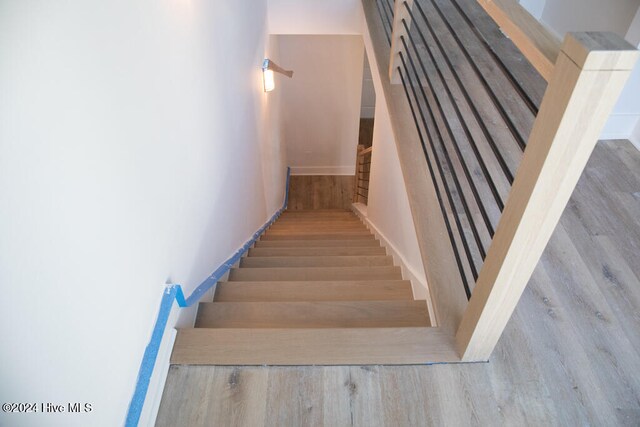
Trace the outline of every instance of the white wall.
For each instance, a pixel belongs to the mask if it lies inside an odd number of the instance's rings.
[[[640,40],[640,0],[519,0],[522,5],[562,40],[567,32],[576,31],[610,31],[618,34],[635,46],[639,46]],[[629,139],[634,140],[634,129],[640,125],[640,63],[634,69],[601,135],[601,139]]]
[[[602,139],[629,139],[634,145],[640,149],[640,142],[634,132],[636,128],[640,127],[640,63],[637,63],[633,70],[609,119],[603,131]],[[640,48],[640,5],[639,3],[635,16],[626,32],[625,39],[631,44]]]
[[[0,425],[116,426],[123,422],[166,281],[181,283],[188,293],[262,225],[282,199],[284,165],[277,149],[277,130],[268,138],[265,134],[273,99],[262,91],[260,65],[265,53],[266,1],[242,0],[230,2],[121,0],[108,2],[66,1],[4,1],[0,3],[0,241],[0,285],[2,293],[0,312],[0,402],[90,402],[94,412],[84,415],[0,415]],[[271,163],[263,168],[260,153]],[[193,320],[186,315],[181,321],[186,324]]]
[[[367,217],[373,224],[386,241],[390,243],[402,258],[402,262],[410,271],[413,281],[414,298],[419,299],[428,299],[427,282],[409,203],[386,104],[379,102],[376,107],[374,123],[372,161],[371,168],[367,209]]]
[[[260,139],[263,173],[263,183],[266,200],[267,212],[271,213],[281,208],[283,200],[283,191],[286,179],[286,167],[288,163],[282,129],[281,105],[282,91],[277,89],[265,94],[262,98],[262,109],[263,113],[262,130],[264,137]],[[267,49],[266,56],[270,58],[279,58],[279,45],[277,36],[269,35],[267,42]],[[284,76],[276,73],[275,79],[280,89],[283,84],[283,80],[290,80]]]
[[[640,125],[640,64],[636,64],[602,132],[601,139],[632,139],[634,130],[636,126]]]
[[[519,0],[519,3],[534,17],[539,20],[543,13],[546,0]]]
[[[278,35],[279,56],[276,62],[285,68],[294,70],[293,79],[281,78],[276,87],[282,94],[281,109],[283,138],[285,142],[287,158],[293,174],[333,175],[354,175],[359,126],[361,93],[363,73],[363,45],[361,36],[337,35]]]
[[[362,33],[361,7],[360,0],[268,0],[268,10],[269,32],[273,34],[305,34],[358,35]]]
[[[624,37],[640,4],[637,0],[545,0],[541,21],[545,24],[562,39],[566,32],[575,31],[612,31]]]

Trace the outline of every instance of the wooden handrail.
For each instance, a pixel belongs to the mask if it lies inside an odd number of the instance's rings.
[[[635,48],[613,33],[571,33],[566,36],[519,168],[493,240],[457,333],[457,340],[462,360],[475,361],[488,359],[514,310],[591,154],[601,131],[640,53]]]
[[[550,81],[561,46],[560,40],[546,28],[521,5],[515,0],[476,0],[493,19],[497,24],[509,37],[542,76],[545,80]]]

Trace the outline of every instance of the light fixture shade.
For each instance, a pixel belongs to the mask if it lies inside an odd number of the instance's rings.
[[[272,91],[275,87],[275,83],[274,74],[273,70],[265,69],[263,69],[263,78],[264,92],[268,92]]]

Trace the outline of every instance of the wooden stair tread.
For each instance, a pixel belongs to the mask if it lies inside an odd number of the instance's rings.
[[[323,226],[346,227],[362,227],[366,228],[366,225],[359,220],[355,219],[333,220],[315,219],[317,220],[306,219],[302,220],[286,220],[278,221],[270,227],[275,227],[275,226],[284,228],[293,227],[308,227]]]
[[[283,211],[283,215],[288,214],[298,214],[319,213],[328,213],[341,212],[352,213],[351,209],[329,208],[325,209],[291,209]]]
[[[294,267],[340,267],[373,266],[393,266],[393,260],[391,256],[383,255],[375,255],[371,256],[320,256],[304,257],[292,256],[270,257],[246,257],[241,259],[240,264],[240,268]]]
[[[289,221],[293,222],[300,221],[304,222],[305,221],[360,221],[359,217],[352,213],[348,214],[343,214],[317,215],[309,215],[287,216],[282,216],[277,220],[280,221],[285,222]]]
[[[455,348],[454,338],[441,332],[438,328],[422,327],[406,327],[404,328],[331,328],[303,329],[201,328],[179,329],[171,357],[171,364],[216,365],[358,365],[383,364],[418,364],[448,362],[455,362],[460,360]]]
[[[214,301],[218,302],[289,301],[346,301],[369,300],[413,300],[413,295],[410,281],[402,280],[376,280],[374,281],[289,281],[219,282],[216,287]]]
[[[393,301],[308,301],[286,302],[218,302],[200,303],[195,327],[208,328],[298,328],[385,327],[425,327],[430,325],[426,302],[415,300],[397,300]]]
[[[284,221],[295,221],[302,220],[300,221],[311,220],[359,220],[359,217],[353,213],[331,213],[329,214],[321,214],[299,215],[283,215],[278,219]]]
[[[322,235],[341,236],[344,238],[351,238],[354,236],[367,236],[364,238],[373,238],[373,235],[367,230],[343,230],[329,229],[315,228],[317,229],[305,230],[269,230],[264,233],[262,237],[264,239],[269,239],[275,236],[284,237],[291,235],[304,236],[310,235],[311,236],[324,236]]]
[[[275,222],[278,224],[291,224],[291,225],[308,223],[311,224],[319,222],[331,222],[337,224],[363,224],[359,217],[352,215],[354,216],[331,217],[281,217]]]
[[[316,210],[312,211],[286,211],[281,214],[280,218],[291,218],[314,217],[353,217],[357,216],[350,210],[329,210],[325,211]]]
[[[373,267],[283,267],[261,268],[234,268],[230,270],[229,281],[270,281],[274,280],[281,281],[293,280],[297,281],[306,280],[390,280],[402,280],[400,268],[396,266],[375,266]]]
[[[278,240],[260,240],[255,243],[255,248],[270,247],[380,247],[380,241],[373,239],[353,239],[349,240],[339,239],[315,239],[311,240],[297,239],[282,239]]]
[[[287,248],[272,248],[266,247],[254,248],[250,248],[248,252],[248,257],[271,257],[294,256],[300,257],[313,256],[351,256],[358,255],[362,256],[381,255],[386,255],[386,250],[382,247],[379,246],[375,247],[309,247]]]
[[[339,226],[337,225],[328,225],[322,221],[316,224],[294,225],[279,225],[270,227],[267,231],[270,232],[276,232],[283,233],[287,232],[291,233],[296,232],[304,232],[315,231],[330,232],[334,233],[339,232],[356,232],[371,233],[363,224],[348,224]]]
[[[273,234],[267,232],[261,237],[261,241],[270,240],[345,240],[374,240],[375,238],[373,234],[367,233],[356,233],[330,232],[326,233],[318,232],[300,233]]]

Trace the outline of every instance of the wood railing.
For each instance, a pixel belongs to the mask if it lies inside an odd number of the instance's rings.
[[[435,251],[427,243],[420,247],[439,257],[438,264],[425,262],[426,272],[437,310],[455,334],[461,361],[478,361],[488,359],[514,310],[587,162],[602,129],[638,57],[638,51],[619,37],[610,33],[571,33],[566,36],[548,77],[549,83],[541,99],[539,87],[522,78],[532,73],[516,69],[523,58],[508,58],[512,54],[501,55],[488,34],[496,33],[490,28],[484,32],[475,25],[478,21],[467,10],[473,0],[395,0],[392,13],[379,14],[389,28],[388,95],[395,96],[394,86],[402,86],[419,141],[425,156],[434,202],[439,204],[450,249]],[[462,313],[446,313],[459,307],[444,284],[443,253],[452,253],[469,300]],[[436,230],[435,235],[420,236],[435,246],[443,237],[434,226],[425,226],[424,230]],[[375,0],[381,12],[387,0]],[[474,32],[479,47],[470,46]],[[395,124],[407,123],[406,119],[396,119]],[[477,87],[463,80],[477,81]],[[420,209],[411,207],[415,217]]]
[[[364,145],[358,145],[357,152],[354,185],[354,195],[353,199],[354,203],[361,203],[368,204],[368,198],[369,182],[371,163],[372,151],[372,147],[364,148]]]
[[[516,0],[477,0],[481,5],[520,50],[523,54],[548,82],[551,78],[553,71],[561,46],[561,41],[537,20]]]

